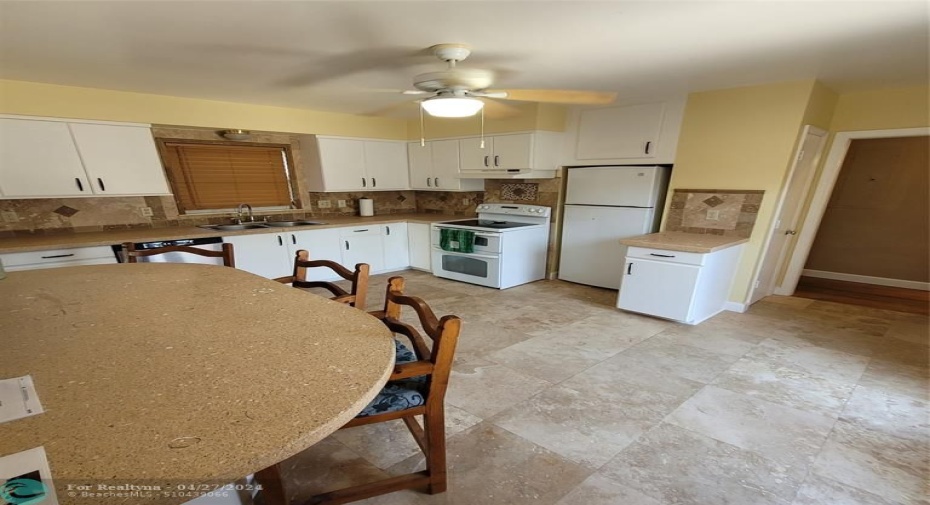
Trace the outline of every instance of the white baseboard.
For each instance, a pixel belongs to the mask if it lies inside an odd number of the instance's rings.
[[[885,278],[852,274],[833,272],[804,269],[801,274],[805,276],[835,280],[904,288],[911,289],[930,291],[930,282],[911,281],[907,280]]]
[[[727,301],[724,306],[724,310],[731,311],[739,313],[743,313],[748,309],[749,305],[744,303],[735,302]]]

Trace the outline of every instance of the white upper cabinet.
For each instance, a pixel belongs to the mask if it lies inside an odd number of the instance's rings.
[[[35,119],[24,117],[0,117],[0,185],[4,198],[27,198],[88,196],[162,195],[170,192],[149,128],[141,125]]]
[[[573,110],[569,117],[563,159],[565,165],[654,164],[673,164],[685,103],[684,97],[666,101],[599,108],[581,108]]]
[[[408,143],[408,155],[410,174],[410,185],[412,189],[443,191],[481,191],[485,188],[483,180],[477,179],[460,179],[460,141],[456,139],[428,141],[422,147],[419,142]]]
[[[408,164],[406,144],[402,142],[384,141],[369,141],[364,141],[365,165],[366,174],[370,181],[367,189],[378,190],[399,190],[408,189],[409,185],[408,176]]]
[[[343,138],[306,136],[301,139],[301,155],[310,180],[310,190],[330,192],[341,191],[357,191],[400,190],[409,188],[406,142]]]
[[[460,140],[460,166],[461,176],[467,178],[552,178],[559,167],[558,154],[562,145],[562,137],[560,133],[542,131],[527,133],[505,134],[485,136],[483,149],[480,137],[468,138]]]
[[[0,119],[0,186],[5,197],[55,197],[93,194],[87,180],[85,173],[66,122],[39,121],[16,119]]]
[[[95,193],[99,195],[117,194],[121,195],[164,194],[170,193],[150,130],[143,127],[72,123],[69,127]]]

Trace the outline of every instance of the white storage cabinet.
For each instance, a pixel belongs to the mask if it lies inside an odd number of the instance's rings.
[[[484,183],[483,179],[461,179],[460,164],[460,139],[427,141],[422,147],[418,141],[407,144],[410,178],[411,189],[441,191],[484,191]]]
[[[125,123],[81,122],[50,119],[37,119],[21,116],[0,116],[0,191],[5,198],[158,195],[170,194],[170,190],[148,125]]]
[[[617,303],[618,308],[691,324],[697,324],[724,310],[743,247],[741,244],[709,253],[695,253],[636,247],[628,247],[624,272]]]
[[[339,244],[340,233],[338,228],[308,230],[274,233],[264,233],[223,237],[223,241],[233,244],[236,260],[236,268],[271,279],[291,275],[293,271],[293,263],[297,250],[304,249],[310,252],[310,259],[324,259],[342,263],[341,250]],[[328,280],[335,277],[331,275],[327,275],[325,269],[310,269],[307,274],[309,280]]]
[[[384,263],[384,271],[392,271],[404,269],[410,266],[410,259],[408,237],[408,224],[401,222],[381,225]]]
[[[418,270],[431,271],[431,244],[430,225],[425,223],[415,223],[407,222],[408,236],[408,240],[409,262],[411,267]]]
[[[460,176],[466,178],[554,178],[559,165],[559,153],[563,142],[561,133],[542,131],[535,131],[528,133],[505,134],[486,136],[483,149],[480,137],[466,138],[460,140]]]
[[[323,192],[401,190],[409,188],[408,174],[407,143],[403,141],[397,141],[309,136],[305,136],[300,139],[301,154],[308,173],[310,190]]]

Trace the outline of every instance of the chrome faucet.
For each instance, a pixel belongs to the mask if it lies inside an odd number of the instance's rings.
[[[250,222],[254,222],[254,219],[252,207],[246,203],[240,203],[237,208],[237,215],[236,219],[238,224],[242,224],[243,220],[242,218],[243,208],[246,208],[248,211],[248,217]]]

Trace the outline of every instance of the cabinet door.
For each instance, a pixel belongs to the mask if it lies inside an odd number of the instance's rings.
[[[519,134],[515,135],[503,135],[494,137],[493,148],[493,156],[491,163],[494,168],[511,169],[523,169],[532,168],[533,137],[532,134]]]
[[[431,271],[431,263],[430,226],[424,223],[408,223],[408,240],[409,262],[411,267],[422,270]]]
[[[223,237],[223,241],[233,244],[236,264],[236,268],[270,279],[290,275],[292,271],[292,259],[289,255],[285,234],[266,234],[242,235]]]
[[[340,245],[340,228],[328,228],[326,229],[297,231],[284,234],[288,243],[290,262],[292,266],[297,250],[303,249],[308,251],[311,260],[327,260],[342,264],[342,251]],[[320,268],[308,269],[307,280],[332,280],[338,278],[331,270]]]
[[[323,174],[323,180],[326,191],[355,190],[363,189],[363,181],[367,187],[365,176],[365,156],[364,141],[351,139],[317,138],[320,154],[320,163]]]
[[[366,187],[370,190],[400,190],[409,189],[407,149],[405,142],[392,142],[364,141],[365,161],[365,169],[367,177]]]
[[[618,308],[680,321],[688,321],[691,306],[701,267],[692,265],[637,259],[627,257],[618,300]]]
[[[485,137],[485,147],[481,148],[481,138],[472,138],[462,139],[459,141],[460,155],[460,166],[461,170],[485,170],[491,167],[492,158],[491,160],[493,139],[490,137]]]
[[[16,119],[0,119],[0,186],[5,197],[45,197],[90,195],[92,192],[66,122],[61,122],[24,120]]]
[[[70,123],[69,127],[95,194],[101,195],[125,195],[170,194],[170,192],[151,132],[148,128],[143,127],[74,123]]]
[[[362,233],[357,235],[349,236],[343,235],[340,239],[342,243],[342,264],[351,270],[358,263],[369,263],[371,272],[379,272],[384,270],[384,251],[381,234],[379,229],[379,233],[366,234]]]
[[[664,115],[664,103],[651,103],[630,106],[585,110],[580,113],[576,151],[576,159],[643,158],[653,158],[657,150],[657,142]]]
[[[414,189],[428,190],[433,189],[433,168],[432,153],[433,142],[427,142],[425,146],[421,146],[419,142],[407,143],[410,187]]]
[[[460,159],[460,140],[442,140],[432,142],[433,186],[439,189],[454,190],[461,190],[461,180],[459,179]]]
[[[382,232],[384,252],[384,269],[390,271],[404,269],[410,266],[409,256],[408,229],[407,223],[392,223],[390,224],[382,225]]]

